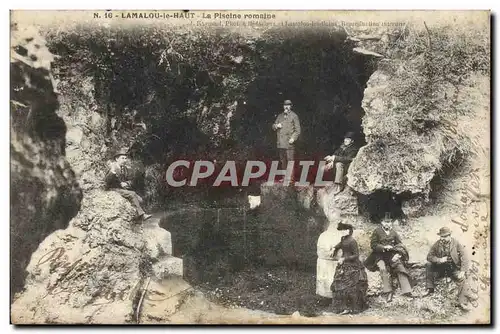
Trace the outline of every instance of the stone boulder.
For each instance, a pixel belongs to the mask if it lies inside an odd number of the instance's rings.
[[[51,64],[53,57],[36,30],[14,25],[12,29],[11,42],[11,112],[10,173],[11,185],[10,200],[11,220],[10,224],[11,288],[11,297],[22,288],[26,274],[25,270],[31,255],[35,251],[42,240],[55,230],[66,227],[71,218],[75,216],[79,208],[82,194],[73,171],[65,158],[65,141],[66,127],[62,119],[57,115],[58,101],[51,72]]]
[[[169,233],[158,226],[159,218],[153,218],[140,224],[135,221],[136,212],[130,203],[115,192],[97,190],[87,194],[82,201],[82,209],[66,229],[56,231],[43,241],[33,255],[27,269],[28,275],[24,291],[17,295],[12,306],[12,322],[18,324],[45,323],[113,323],[117,324],[133,322],[138,302],[146,279],[161,280],[169,276],[182,276],[182,260],[172,257],[172,247]]]
[[[392,95],[391,82],[396,74],[393,70],[396,61],[380,61],[377,70],[371,76],[367,83],[362,104],[365,114],[362,121],[363,129],[367,144],[360,149],[351,164],[347,175],[348,179],[348,185],[356,191],[366,195],[371,194],[378,190],[389,190],[396,194],[405,192],[416,194],[428,191],[430,182],[440,164],[438,152],[430,148],[423,139],[412,133],[405,126],[412,120],[404,112],[398,109],[398,102]],[[399,66],[405,66],[402,62]]]

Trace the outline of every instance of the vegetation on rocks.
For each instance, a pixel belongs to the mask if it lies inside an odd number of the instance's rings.
[[[374,226],[358,215],[358,194],[371,196],[379,191],[407,196],[405,212],[423,213],[420,195],[426,200],[432,192],[455,193],[467,186],[463,175],[472,170],[488,171],[489,134],[485,127],[489,122],[489,37],[484,28],[415,26],[383,31],[378,38],[356,42],[355,31],[332,29],[288,32],[279,29],[246,31],[177,29],[144,26],[131,29],[102,27],[80,27],[66,31],[51,28],[44,31],[50,51],[56,55],[54,79],[44,64],[26,58],[23,48],[14,49],[12,107],[14,185],[18,186],[12,209],[24,221],[34,222],[35,212],[43,223],[23,253],[27,257],[54,228],[63,228],[78,209],[81,196],[76,179],[85,193],[81,211],[67,229],[51,234],[31,257],[27,287],[12,307],[21,322],[129,322],[136,299],[135,285],[153,272],[153,258],[161,253],[156,246],[166,234],[158,229],[146,234],[131,224],[135,213],[130,204],[116,193],[102,191],[104,174],[115,150],[124,147],[130,148],[137,188],[150,208],[165,208],[165,198],[183,197],[192,190],[167,188],[163,180],[166,165],[175,159],[243,160],[274,158],[274,137],[269,128],[284,99],[291,96],[301,113],[304,131],[298,150],[307,158],[320,159],[340,143],[347,128],[361,133],[358,142],[364,145],[350,166],[347,189],[335,197],[326,190],[318,191],[319,206],[329,219],[340,207],[356,227],[367,226],[358,238],[363,255],[369,251],[368,233]],[[286,314],[305,305],[306,313],[317,315],[323,310],[312,295],[314,281],[310,273],[283,270],[250,272],[237,268],[222,281],[208,284],[201,278],[197,283],[211,299]],[[262,262],[282,263],[278,249],[283,248],[291,266],[298,257],[312,267],[317,237],[326,224],[309,216],[314,194],[311,188],[298,195],[303,204],[301,209],[278,198],[286,192],[272,189],[283,206],[279,211],[274,202],[268,203],[266,217],[253,226],[274,229],[272,238],[264,239],[255,233]],[[387,308],[377,296],[378,288],[371,286],[372,314],[383,311],[400,318],[401,311],[422,312],[447,321],[457,315],[449,299],[442,298],[442,291],[450,293],[449,287],[439,286],[437,297],[428,303],[399,300]],[[429,233],[408,231],[407,239],[413,239],[410,252],[418,256],[415,272],[422,291],[424,252],[436,238],[431,222],[421,228]],[[213,237],[197,240],[186,226],[210,223],[186,219],[189,223],[177,225],[202,255],[219,255],[206,250]],[[222,191],[216,194],[240,205],[246,196]],[[357,44],[380,53],[376,56],[352,51]],[[33,224],[14,227],[14,235],[26,235]],[[300,221],[292,229],[285,220],[288,214]],[[69,260],[83,270],[68,275]],[[68,208],[62,217],[54,216],[55,206]],[[58,101],[51,87],[56,82],[61,106],[56,116]],[[195,202],[211,193],[201,186]],[[40,153],[40,161],[26,161],[34,155],[22,151]],[[29,38],[23,37],[27,53],[32,50]],[[18,267],[24,270],[29,259],[23,258]],[[42,166],[51,168],[41,181]],[[29,87],[26,77],[41,87]],[[26,182],[37,184],[35,192]],[[265,199],[259,211],[266,211]],[[25,168],[35,164],[35,172]],[[20,202],[29,206],[25,213]],[[410,313],[416,320],[422,315]]]

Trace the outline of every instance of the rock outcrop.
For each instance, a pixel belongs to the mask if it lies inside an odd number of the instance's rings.
[[[53,57],[45,45],[45,41],[38,35],[37,31],[14,26],[12,31],[11,50],[11,142],[10,147],[11,169],[11,201],[10,205],[11,213],[10,233],[11,237],[11,296],[22,288],[26,274],[25,269],[32,254],[44,238],[54,231],[66,227],[71,218],[75,216],[79,208],[82,195],[74,173],[65,157],[65,141],[66,127],[63,121],[56,113],[58,106],[58,100],[53,83],[51,72],[51,64]]]
[[[117,193],[97,190],[85,196],[82,202],[82,209],[66,229],[57,231],[44,240],[33,255],[29,265],[25,291],[18,295],[12,306],[12,322],[18,324],[43,323],[113,323],[117,324],[134,322],[140,297],[147,279],[160,280],[170,276],[182,276],[182,260],[172,257],[172,245],[169,233],[158,226],[159,218],[152,218],[146,222],[139,224],[134,221],[136,213],[131,204]]]
[[[485,27],[480,24],[462,26],[452,29],[445,27],[428,27],[421,23],[383,33],[373,31],[370,37],[352,36],[357,45],[385,55],[384,59],[379,58],[377,68],[366,84],[362,105],[364,112],[362,126],[367,144],[359,150],[349,169],[348,183],[356,192],[369,195],[379,190],[389,191],[395,194],[406,194],[419,199],[406,204],[406,209],[411,215],[419,211],[410,207],[428,199],[428,195],[434,191],[432,183],[438,179],[457,178],[457,175],[445,175],[449,169],[469,174],[476,168],[469,166],[480,159],[484,161],[485,148],[489,147],[487,130],[489,94],[489,42]],[[461,53],[460,59],[455,59],[456,52]]]
[[[68,75],[58,84],[58,88],[61,92],[60,101],[61,106],[58,113],[64,121],[68,129],[66,136],[66,156],[76,175],[81,188],[84,193],[91,190],[102,188],[104,181],[104,177],[107,167],[106,163],[108,151],[108,140],[106,139],[108,122],[104,113],[97,103],[94,97],[95,87],[94,81],[92,77],[84,76],[76,72],[75,73],[69,72],[73,75]]]

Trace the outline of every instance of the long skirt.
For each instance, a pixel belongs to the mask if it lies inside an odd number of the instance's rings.
[[[333,293],[332,307],[334,312],[339,313],[345,310],[349,310],[352,313],[360,313],[368,308],[366,293],[367,295],[368,283],[366,271],[359,260],[351,263],[345,262],[337,266],[331,289]]]

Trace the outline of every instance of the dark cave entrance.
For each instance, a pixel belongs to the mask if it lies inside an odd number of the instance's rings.
[[[246,160],[261,160],[268,161],[276,158],[276,139],[271,127],[285,99],[291,99],[301,122],[302,134],[297,146],[296,160],[320,160],[340,145],[346,132],[353,131],[357,133],[356,145],[360,147],[365,144],[361,123],[364,112],[361,106],[366,82],[377,67],[377,58],[353,51],[353,44],[347,40],[345,34],[324,30],[297,33],[280,42],[271,40],[261,48],[267,57],[259,66],[256,78],[247,90],[246,100],[238,102],[238,108],[232,126],[234,130],[234,145],[246,153]],[[172,223],[165,222],[165,228],[173,233],[175,249],[175,234],[182,235],[188,233],[178,246],[179,255],[189,253],[198,262],[196,267],[208,267],[206,261],[221,261],[236,271],[246,267],[240,257],[227,257],[228,249],[243,241],[235,235],[248,232],[249,227],[241,227],[245,218],[239,213],[232,213],[228,206],[232,206],[232,210],[246,210],[246,194],[254,194],[252,189],[232,189],[228,187],[209,187],[195,205],[200,207],[197,213],[184,212],[185,218],[173,218]],[[263,234],[279,225],[281,220],[290,220],[302,225],[307,220],[316,221],[316,226],[308,237],[314,241],[304,246],[308,255],[295,262],[298,267],[315,262],[317,236],[323,231],[325,217],[312,212],[303,212],[295,207],[298,203],[290,203],[290,208],[280,202],[281,209],[274,207],[254,221],[254,226],[263,221],[272,221],[260,230],[245,235],[247,241],[253,238],[267,238]],[[386,210],[387,197],[392,200],[391,194],[377,194],[368,198],[359,197],[360,205],[375,222],[379,209]],[[224,219],[235,218],[228,228],[221,228],[220,215],[213,213],[221,209],[225,210]],[[251,261],[260,257],[249,253],[244,256]],[[283,234],[273,230],[275,239]],[[214,244],[203,245],[207,238]],[[259,193],[260,189],[257,184],[254,195]],[[179,188],[178,192],[185,192],[186,188]],[[285,265],[278,260],[278,265]],[[188,241],[190,237],[197,240]]]

